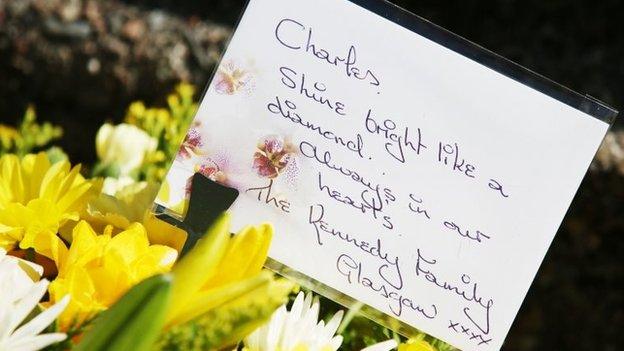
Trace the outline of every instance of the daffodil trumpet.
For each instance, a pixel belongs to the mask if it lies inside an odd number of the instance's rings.
[[[197,316],[214,306],[218,305],[219,297],[226,298],[227,294],[246,291],[267,281],[267,275],[259,275],[267,255],[273,232],[272,226],[268,224],[247,227],[231,237],[229,231],[230,216],[225,213],[219,216],[203,238],[199,239],[194,247],[177,263],[172,272],[175,278],[173,286],[173,300],[167,318],[167,324],[171,325],[181,321],[187,321]],[[200,307],[199,302],[207,303],[206,307]],[[244,281],[257,275],[255,280]],[[243,282],[238,287],[236,282]]]

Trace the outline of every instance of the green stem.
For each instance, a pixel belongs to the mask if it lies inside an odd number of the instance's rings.
[[[343,319],[337,331],[337,334],[342,334],[347,327],[353,319],[359,312],[363,306],[363,302],[357,302],[351,307]]]

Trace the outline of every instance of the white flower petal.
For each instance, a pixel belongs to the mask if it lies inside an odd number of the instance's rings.
[[[361,350],[362,351],[389,351],[397,347],[398,345],[396,341],[392,339],[386,341],[375,344],[367,347]]]
[[[286,318],[288,313],[285,306],[281,306],[283,307],[279,309],[276,312],[263,336],[265,340],[265,350],[273,350],[277,348],[283,335],[285,326],[284,321]]]
[[[338,350],[338,349],[341,345],[343,341],[343,337],[340,335],[339,335],[332,338],[329,344],[333,350]]]
[[[300,318],[304,310],[304,305],[306,310],[310,305],[309,303],[305,303],[306,298],[305,298],[303,293],[299,292],[294,301],[289,313],[290,316],[290,320],[294,322]]]
[[[12,322],[12,308],[11,303],[0,299],[0,347],[1,345],[1,341],[5,339],[9,336],[12,331],[11,320]]]
[[[289,312],[284,304],[274,313],[269,322],[255,331],[244,340],[246,348],[255,351],[272,351],[279,350],[290,351],[297,347],[312,351],[317,351],[329,349],[336,351],[341,345],[343,340],[342,336],[333,336],[337,329],[343,317],[344,311],[339,311],[333,316],[326,325],[323,320],[318,321],[320,306],[318,299],[311,294],[305,296],[301,291],[296,297]]]
[[[47,327],[66,306],[68,300],[62,301],[34,318],[24,325],[20,326],[23,321],[37,305],[45,293],[49,282],[45,279],[35,283],[42,271],[41,267],[11,256],[7,256],[5,250],[0,250],[0,350],[33,351],[41,349],[51,344],[66,339],[66,334],[58,333],[35,335]],[[18,330],[14,331],[20,325]]]
[[[48,285],[48,281],[44,279],[34,284],[25,296],[21,298],[13,308],[12,317],[11,330],[17,327],[28,315],[36,306],[45,293]]]
[[[32,336],[36,335],[42,331],[54,321],[58,316],[66,307],[68,305],[70,296],[68,294],[60,301],[46,310],[39,314],[34,318],[26,324],[17,329],[13,334],[12,337],[19,338],[23,338]]]
[[[34,283],[34,282],[20,266],[18,260],[10,256],[4,256],[0,263],[0,295],[2,299],[9,303],[13,303],[22,296],[27,293]]]
[[[323,329],[323,330],[319,331],[319,338],[323,340],[330,340],[334,335],[336,332],[340,324],[343,317],[344,312],[342,310],[340,311],[339,311],[335,314],[334,315]]]
[[[294,301],[289,312],[287,313],[285,318],[282,332],[280,338],[279,344],[286,350],[294,347],[297,341],[296,332],[297,324],[303,312],[306,307],[304,309],[304,294],[301,292],[299,292]]]
[[[34,351],[39,350],[45,347],[58,342],[65,340],[67,334],[61,333],[50,333],[26,338],[18,339],[10,342],[6,344],[6,350],[25,351]]]

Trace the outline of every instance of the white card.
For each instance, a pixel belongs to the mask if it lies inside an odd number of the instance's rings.
[[[606,131],[610,124],[509,77],[348,0],[251,0],[201,104],[197,117],[167,178],[171,195],[159,203],[173,209],[186,198],[188,178],[197,170],[212,179],[238,189],[241,194],[232,207],[235,231],[247,224],[270,221],[276,230],[269,257],[322,283],[418,329],[466,350],[499,350],[535,274]],[[383,2],[374,2],[378,12],[387,9],[404,23],[406,14]],[[565,91],[564,96],[580,97]]]

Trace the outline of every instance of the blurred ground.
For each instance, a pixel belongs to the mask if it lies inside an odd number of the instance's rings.
[[[0,0],[0,121],[19,120],[27,103],[34,103],[43,119],[55,121],[63,126],[67,135],[63,146],[75,161],[94,161],[93,142],[96,129],[105,120],[120,120],[128,103],[137,99],[157,103],[178,79],[189,80],[202,88],[207,82],[212,69],[244,4],[242,0],[200,1],[147,0],[107,1],[83,0]],[[575,200],[531,289],[508,339],[504,350],[624,350],[624,292],[620,286],[624,278],[624,178],[624,133],[611,134]],[[509,0],[419,1],[401,0],[396,3],[440,25],[581,93],[587,93],[617,108],[624,108],[624,39],[621,16],[624,11],[624,1]]]

